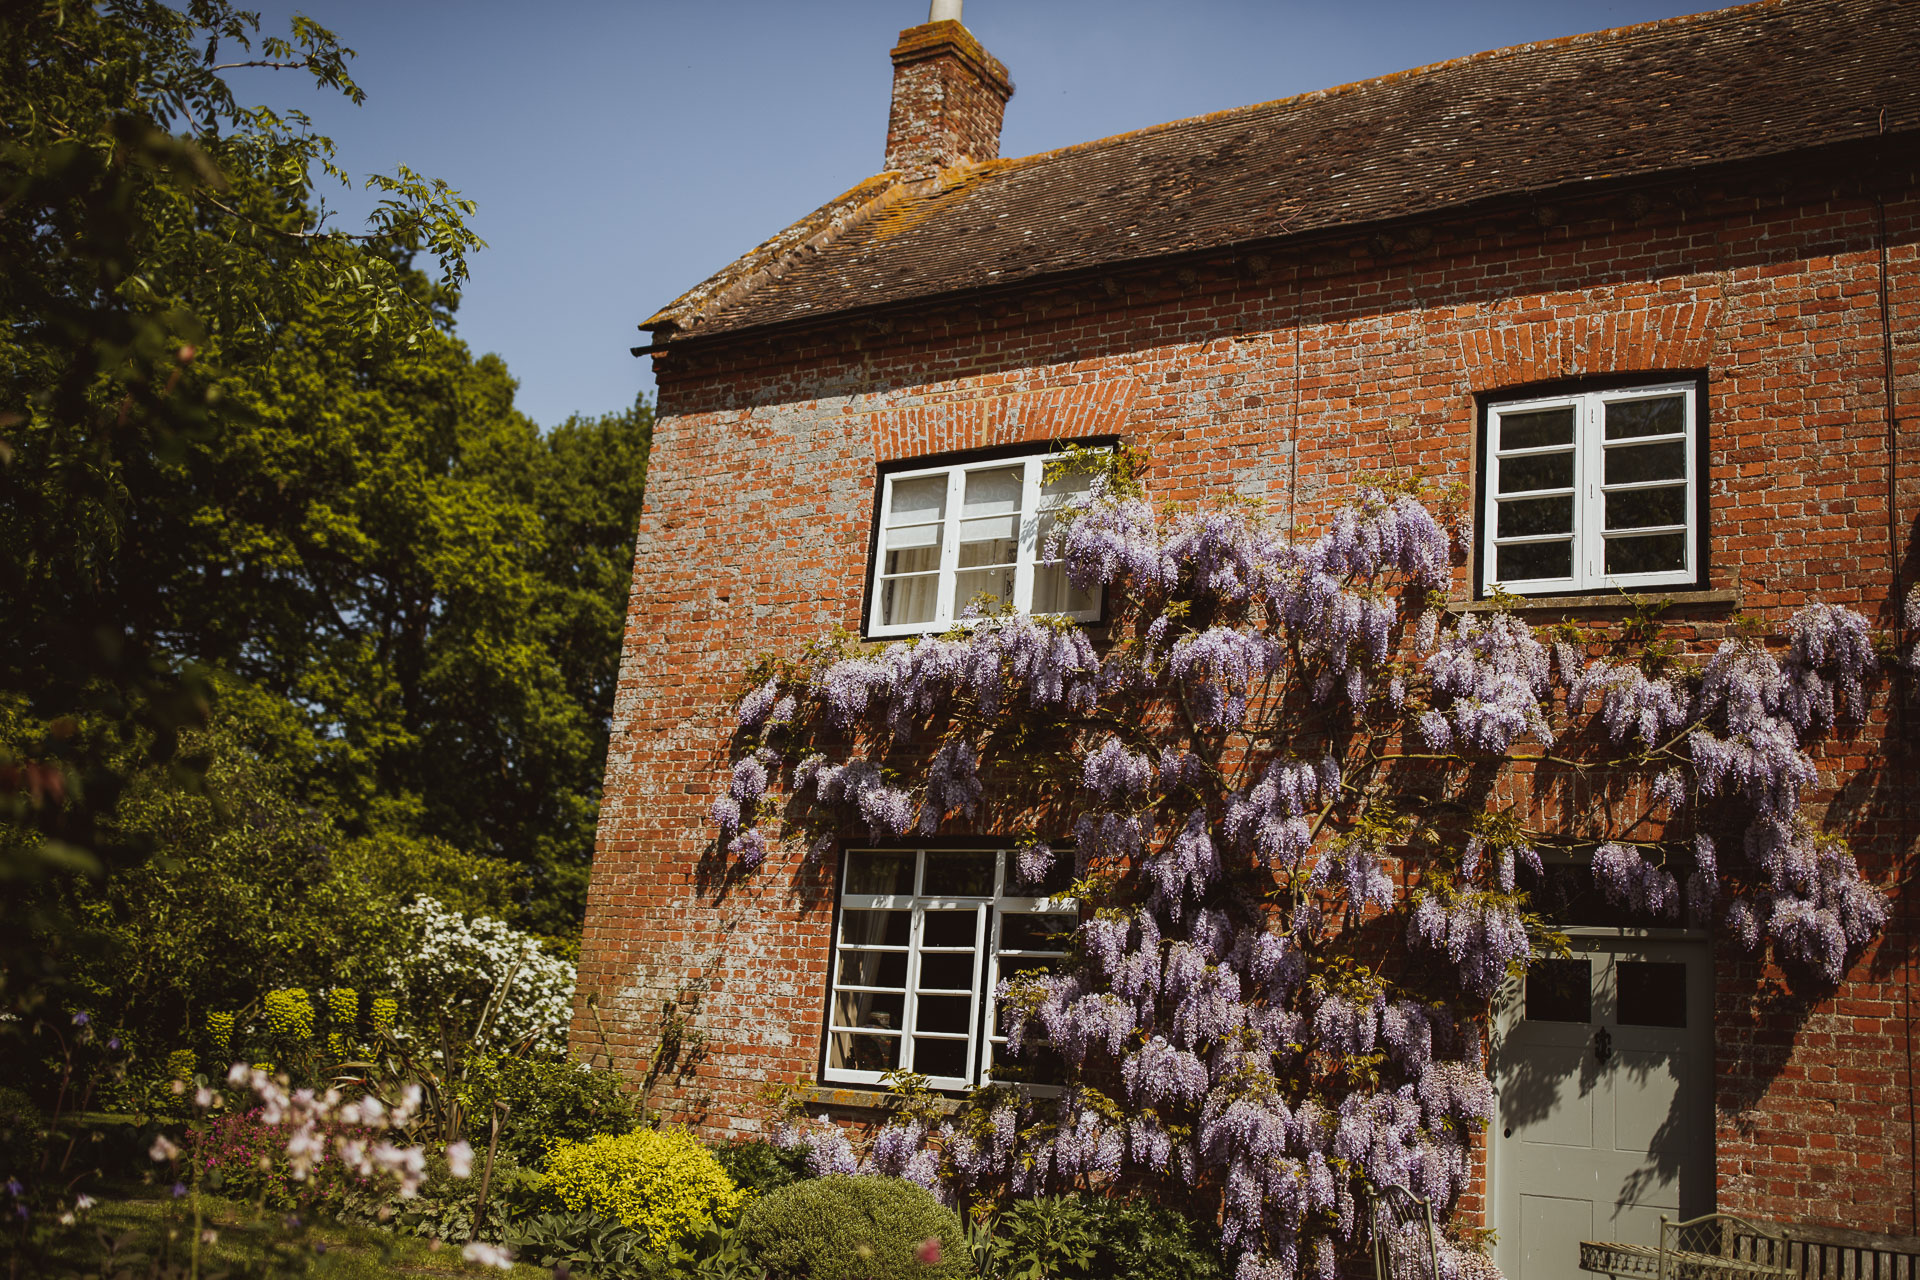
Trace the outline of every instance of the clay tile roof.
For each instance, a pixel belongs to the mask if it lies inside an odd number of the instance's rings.
[[[640,326],[670,334],[731,332],[1131,261],[1348,227],[1598,180],[1653,175],[1873,137],[1920,130],[1920,4],[1910,0],[1770,0],[1733,9],[1493,51],[1355,84],[1184,120],[1051,152],[950,171],[939,181],[907,184],[886,173],[866,181],[682,296]]]

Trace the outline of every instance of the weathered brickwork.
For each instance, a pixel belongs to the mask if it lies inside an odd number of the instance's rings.
[[[691,1078],[656,1091],[675,1113],[723,1132],[758,1128],[762,1084],[817,1079],[828,960],[829,882],[793,849],[776,851],[756,875],[726,884],[706,814],[725,771],[731,711],[747,661],[765,649],[790,654],[828,627],[859,628],[878,463],[1010,441],[1119,435],[1152,455],[1151,489],[1182,501],[1240,493],[1311,529],[1365,472],[1414,467],[1442,479],[1471,479],[1478,394],[1619,371],[1706,372],[1710,586],[1739,598],[1677,605],[1668,618],[1701,645],[1724,635],[1737,609],[1776,624],[1814,595],[1893,624],[1896,560],[1908,584],[1920,568],[1905,552],[1920,505],[1920,190],[1911,147],[1893,163],[1774,166],[1542,206],[1528,203],[1299,246],[1286,241],[797,327],[677,345],[658,361],[659,408],[582,960],[575,1048],[640,1073],[655,1045],[662,999],[697,988],[709,1051]],[[1916,1224],[1911,1061],[1912,903],[1896,889],[1894,923],[1832,998],[1806,1003],[1721,948],[1716,1019],[1719,1206],[1759,1217],[1912,1234]],[[1870,727],[1825,749],[1831,825],[1850,834],[1870,878],[1892,888],[1904,877],[1920,826],[1912,707],[1897,703]],[[1898,422],[1888,423],[1888,349]]]
[[[1014,89],[1006,71],[958,21],[932,22],[903,31],[891,55],[895,71],[884,165],[886,170],[919,171],[945,169],[964,162],[977,164],[997,159],[1005,106]]]

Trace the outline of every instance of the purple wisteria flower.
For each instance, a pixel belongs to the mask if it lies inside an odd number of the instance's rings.
[[[1505,614],[1495,614],[1484,622],[1472,615],[1463,616],[1441,639],[1424,667],[1436,691],[1451,697],[1443,717],[1437,710],[1422,718],[1421,729],[1429,744],[1440,750],[1447,742],[1491,753],[1503,753],[1518,738],[1526,734],[1548,747],[1555,739],[1540,704],[1549,692],[1550,660],[1529,626]]]
[[[1128,752],[1117,737],[1109,736],[1093,751],[1088,754],[1083,764],[1083,784],[1094,796],[1109,806],[1118,805],[1143,793],[1153,779],[1154,771],[1149,757]]]
[[[1674,875],[1665,868],[1649,862],[1636,847],[1609,842],[1597,848],[1592,857],[1592,870],[1595,883],[1609,902],[1622,907],[1637,915],[1677,917],[1680,905],[1679,886]]]

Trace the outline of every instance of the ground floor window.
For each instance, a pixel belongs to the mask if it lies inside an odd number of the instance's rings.
[[[1032,1063],[1006,1063],[993,994],[1002,978],[1060,963],[1077,920],[1077,904],[1061,895],[1063,875],[1038,884],[1022,884],[1010,849],[849,849],[843,859],[828,1004],[823,1079],[830,1083],[879,1084],[890,1070],[912,1071],[927,1076],[936,1088],[965,1089],[992,1079],[1032,1078]]]

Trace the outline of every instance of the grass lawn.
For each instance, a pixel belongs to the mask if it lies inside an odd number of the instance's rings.
[[[545,1269],[517,1264],[509,1273],[462,1262],[457,1244],[433,1250],[427,1241],[369,1228],[322,1223],[289,1232],[281,1211],[257,1211],[252,1204],[202,1195],[203,1230],[214,1231],[214,1241],[200,1245],[201,1275],[224,1271],[256,1274],[272,1261],[275,1275],[307,1275],[320,1280],[372,1280],[392,1276],[457,1277],[467,1280],[482,1276],[532,1280],[550,1275]],[[82,1225],[68,1230],[51,1247],[56,1274],[145,1274],[156,1256],[184,1265],[192,1232],[191,1199],[174,1200],[155,1189],[136,1188],[114,1197],[103,1196]]]

